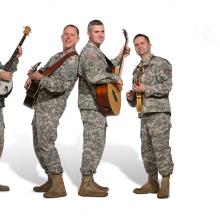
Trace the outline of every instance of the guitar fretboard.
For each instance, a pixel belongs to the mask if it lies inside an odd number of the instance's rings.
[[[26,35],[24,35],[19,43],[11,57],[7,63],[5,64],[3,69],[6,71],[10,71],[14,61],[18,53],[19,52],[17,47],[19,46],[23,46],[22,45],[26,37]]]

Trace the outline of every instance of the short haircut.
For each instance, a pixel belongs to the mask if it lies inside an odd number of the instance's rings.
[[[102,21],[98,20],[93,20],[89,22],[88,26],[87,31],[90,32],[92,26],[95,25],[104,25]]]
[[[137,37],[144,37],[146,41],[150,44],[150,41],[149,37],[143,34],[139,34],[141,33],[138,34],[134,37],[133,42],[134,42]]]
[[[75,28],[78,35],[79,35],[79,31],[78,27],[72,24],[69,24],[65,26],[63,30],[63,32],[64,32],[66,28],[70,27]]]

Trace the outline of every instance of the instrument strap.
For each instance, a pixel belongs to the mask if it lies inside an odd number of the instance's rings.
[[[55,70],[59,68],[65,61],[65,60],[74,55],[77,55],[78,57],[78,53],[75,51],[73,51],[69,53],[64,56],[59,60],[55,63],[49,67],[44,71],[43,70],[42,75],[47,76],[51,75],[54,71],[55,73]]]

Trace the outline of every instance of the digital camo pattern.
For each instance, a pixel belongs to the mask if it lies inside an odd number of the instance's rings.
[[[99,84],[103,84],[111,82],[116,82],[119,80],[119,76],[115,74],[107,72],[107,69],[108,65],[106,61],[106,59],[104,55],[99,48],[96,47],[93,43],[89,42],[88,42],[84,48],[82,50],[80,55],[79,74],[79,88],[78,101],[78,105],[80,109],[89,109],[98,110],[98,106],[97,106],[95,101],[96,93],[96,85]],[[120,59],[119,57],[114,58],[116,59],[111,60],[114,65],[119,65]]]
[[[9,71],[13,73],[16,71],[17,71],[17,66],[19,62],[19,59],[16,57],[15,57],[12,63],[11,68]],[[0,69],[4,68],[4,66],[0,61]]]
[[[34,107],[35,112],[32,124],[33,128],[33,142],[35,151],[41,165],[47,174],[59,174],[63,172],[58,153],[55,147],[55,142],[57,138],[57,129],[59,122],[59,120],[63,113],[65,109],[67,99],[74,86],[77,79],[78,56],[72,56],[65,61],[50,77],[44,77],[40,82],[40,89],[38,97],[36,103]],[[43,71],[49,66],[58,61],[61,57],[63,53],[58,53],[49,60],[45,67],[41,69]]]
[[[98,165],[100,162],[103,152],[105,144],[106,136],[106,117],[103,116],[100,112],[92,110],[81,110],[81,116],[84,128],[83,137],[83,153],[82,158],[81,169],[80,169],[83,176],[86,175],[91,175],[95,173]]]
[[[141,71],[141,67],[143,66],[143,70],[144,72],[140,80],[140,82],[144,84],[145,88],[145,92],[142,95],[142,111],[139,116],[141,117],[142,113],[157,112],[170,112],[171,110],[168,96],[172,88],[172,67],[170,63],[166,59],[156,56],[152,56],[144,63],[141,61],[137,67],[135,69],[133,73],[133,82],[135,82],[137,78],[137,76],[140,72]],[[135,101],[134,99],[132,103],[131,101],[131,106],[135,107]]]
[[[138,114],[141,119],[141,141],[142,145],[141,147],[142,157],[144,164],[145,169],[148,175],[154,175],[158,172],[163,176],[170,175],[173,171],[174,165],[172,159],[171,153],[171,149],[169,145],[169,137],[171,125],[170,118],[170,114],[171,110],[169,100],[169,93],[172,88],[172,67],[170,63],[166,59],[156,56],[151,55],[147,61],[146,60],[143,64],[142,60],[135,69],[133,73],[133,82],[136,82],[139,74],[141,74],[140,82],[144,84],[145,88],[145,91],[142,95],[142,112]],[[136,99],[133,100],[128,102],[132,107],[136,107]]]
[[[61,165],[59,156],[56,148],[55,147],[55,142],[57,138],[57,127],[59,123],[59,117],[51,115],[46,113],[44,114],[36,112],[34,114],[34,118],[32,123],[33,139],[34,149],[37,157],[42,167],[48,175],[49,174],[59,174],[63,172],[62,166]]]
[[[169,138],[171,125],[170,120],[170,115],[167,113],[149,113],[148,116],[141,118],[141,140],[142,144],[141,149],[142,157],[145,169],[148,175],[155,175],[158,171],[162,176],[166,176],[172,174],[174,166],[172,159],[171,153],[171,149],[169,145]]]
[[[1,97],[0,100],[1,100],[0,103],[0,158],[3,150],[4,144],[4,127],[5,129],[3,114],[3,109],[2,109],[4,106],[4,97]],[[17,66],[18,62],[19,62],[17,58],[15,58],[14,62],[12,64],[11,70],[9,71],[14,72],[17,70]],[[1,62],[0,63],[0,69],[4,68],[4,64],[3,66]]]
[[[34,110],[38,112],[47,113],[61,116],[66,106],[66,101],[76,82],[78,77],[77,75],[78,63],[78,56],[72,56],[66,60],[52,75],[48,77],[44,77],[40,82],[40,90],[38,94],[38,97],[34,106]],[[59,60],[64,53],[58,53],[50,59],[46,65],[39,70],[43,71],[50,66]]]
[[[3,152],[4,142],[4,123],[3,112],[3,108],[0,108],[0,157],[1,159],[2,150]]]

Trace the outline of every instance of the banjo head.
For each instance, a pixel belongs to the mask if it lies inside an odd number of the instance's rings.
[[[8,81],[0,80],[0,95],[4,95],[2,96],[7,97],[10,93],[11,92],[13,87],[13,83],[12,80]]]

